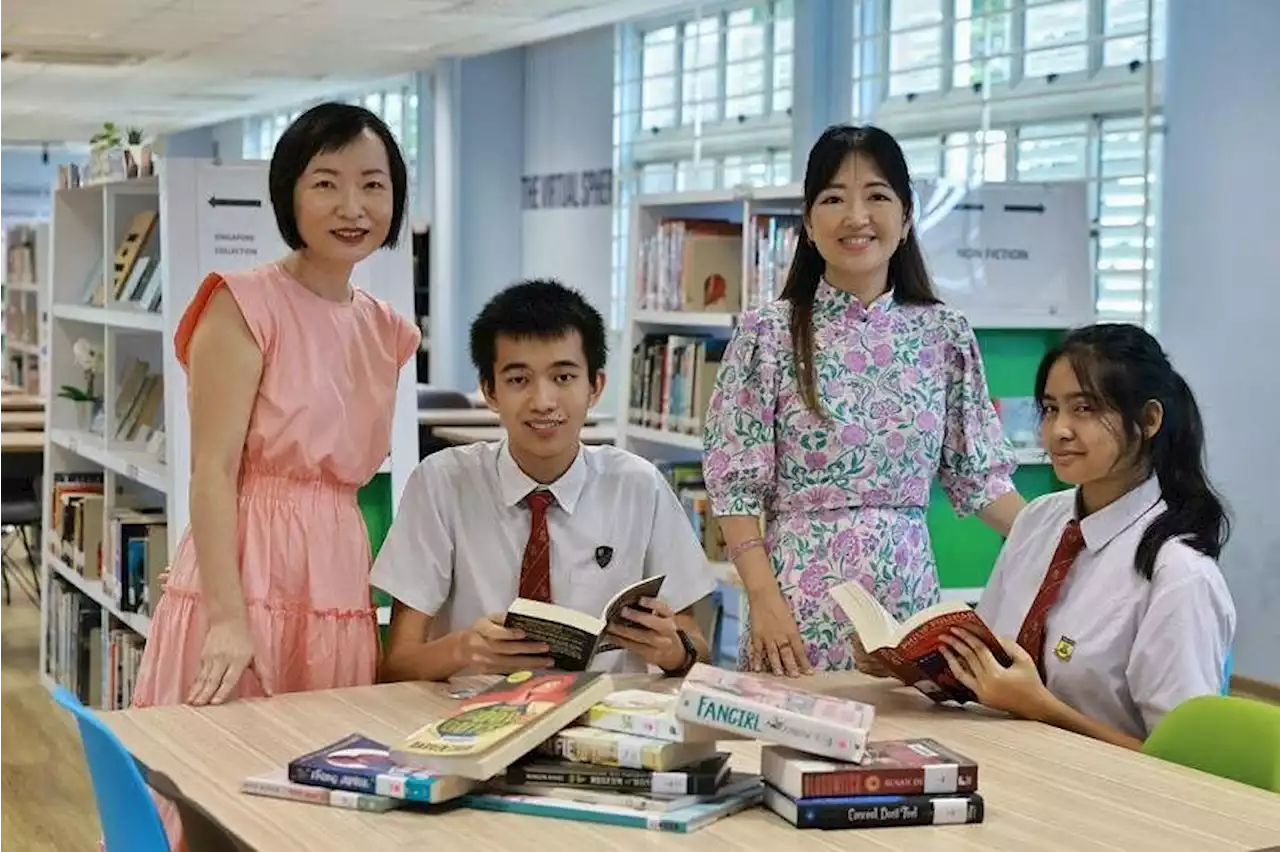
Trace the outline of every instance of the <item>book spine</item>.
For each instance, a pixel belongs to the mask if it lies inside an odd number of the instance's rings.
[[[717,776],[710,774],[695,774],[682,771],[652,771],[600,766],[599,771],[586,771],[578,769],[561,769],[543,765],[536,767],[515,765],[508,768],[503,782],[511,787],[533,786],[597,788],[620,792],[668,796],[693,795],[709,795],[717,791]]]
[[[984,803],[979,793],[966,796],[869,797],[829,800],[812,804],[801,800],[796,803],[797,828],[837,829],[969,824],[982,822],[984,817]]]
[[[958,767],[953,764],[940,764],[917,768],[890,769],[869,767],[841,772],[804,773],[801,777],[802,798],[826,798],[865,795],[925,795],[967,793],[976,790],[976,770],[969,767]]]
[[[620,710],[608,710],[601,708],[592,708],[583,716],[582,723],[588,726],[620,733],[635,734],[671,742],[679,742],[683,740],[684,732],[684,724],[671,714]]]
[[[864,757],[867,740],[866,730],[796,713],[687,681],[679,694],[676,715],[679,719],[713,728],[747,734],[765,741],[791,747],[811,754],[857,763]]]
[[[376,779],[368,775],[346,772],[336,772],[318,767],[312,767],[294,762],[288,765],[288,779],[299,784],[370,794],[377,794]]]
[[[285,799],[316,804],[328,804],[331,790],[321,787],[310,787],[289,782],[256,778],[243,780],[241,787],[241,791],[247,794]]]
[[[618,734],[609,740],[581,740],[559,735],[552,738],[547,745],[548,752],[571,762],[594,764],[644,770],[655,770],[663,764],[665,742],[624,734]]]

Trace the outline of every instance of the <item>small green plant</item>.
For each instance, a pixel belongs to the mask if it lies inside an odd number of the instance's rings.
[[[137,127],[129,127],[126,131],[126,143],[130,145],[140,145],[143,143],[144,133],[142,129]]]
[[[105,122],[101,130],[92,136],[90,140],[91,146],[96,150],[108,150],[121,147],[122,141],[120,131],[118,127],[112,122]]]

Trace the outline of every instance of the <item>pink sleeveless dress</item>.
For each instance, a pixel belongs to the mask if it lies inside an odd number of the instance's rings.
[[[244,444],[239,487],[238,542],[240,576],[250,625],[260,657],[278,693],[371,684],[375,681],[378,653],[377,627],[369,583],[371,555],[367,531],[357,503],[357,489],[371,479],[388,454],[395,395],[400,369],[418,348],[421,331],[387,304],[356,288],[351,303],[334,303],[313,293],[275,263],[240,272],[208,275],[183,315],[175,335],[176,355],[185,369],[191,336],[211,296],[222,286],[232,294],[264,356],[263,372]],[[177,547],[163,593],[154,611],[132,701],[134,707],[182,703],[195,681],[207,624],[202,602],[197,556],[188,528]],[[161,809],[173,850],[184,848],[177,810],[161,799]],[[246,671],[232,698],[263,695],[257,676]]]

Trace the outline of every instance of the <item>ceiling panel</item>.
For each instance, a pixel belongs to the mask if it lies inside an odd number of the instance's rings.
[[[7,58],[0,69],[2,128],[4,142],[84,142],[106,121],[143,126],[150,133],[166,132],[253,114],[429,67],[437,57],[487,52],[687,5],[687,0],[301,0],[6,0],[0,29]],[[86,65],[87,56],[108,66]],[[28,53],[37,61],[17,61]]]

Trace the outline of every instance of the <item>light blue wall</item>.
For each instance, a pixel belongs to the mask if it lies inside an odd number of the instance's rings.
[[[56,147],[50,148],[47,164],[40,148],[4,148],[0,156],[0,213],[6,225],[18,221],[48,218],[51,214],[52,193],[60,165],[67,163],[83,163],[87,156]]]
[[[1169,0],[1164,116],[1167,129],[1163,158],[1158,311],[1160,336],[1197,394],[1205,420],[1210,475],[1228,500],[1234,516],[1234,531],[1221,563],[1239,612],[1235,672],[1280,684],[1280,525],[1276,521],[1275,487],[1280,483],[1280,467],[1275,450],[1280,411],[1280,382],[1272,355],[1280,308],[1280,246],[1273,231],[1280,220],[1280,175],[1275,166],[1280,134],[1280,58],[1274,39],[1280,31],[1280,4],[1272,0],[1232,0],[1226,3]]]

